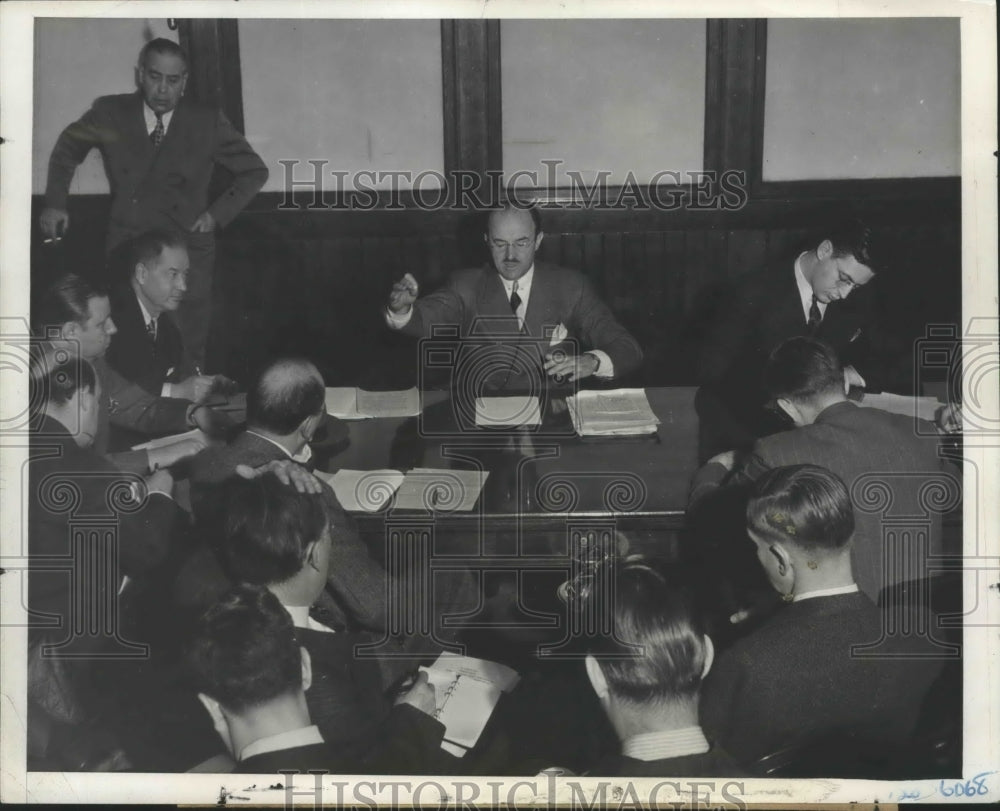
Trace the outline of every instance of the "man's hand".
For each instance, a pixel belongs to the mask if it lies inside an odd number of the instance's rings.
[[[161,468],[156,470],[145,479],[148,493],[152,494],[157,492],[170,496],[172,495],[174,480],[172,475],[169,470]]]
[[[323,482],[300,465],[290,460],[275,460],[255,468],[243,464],[236,466],[236,473],[244,479],[254,479],[269,472],[274,473],[281,483],[287,486],[293,486],[299,493],[316,494],[322,492]]]
[[[953,434],[962,431],[962,423],[963,417],[961,404],[955,403],[950,403],[942,408],[936,413],[935,422],[940,432],[947,434]]]
[[[173,465],[182,459],[192,456],[205,447],[205,443],[199,438],[191,437],[163,447],[148,450],[149,468],[155,472]]]
[[[559,350],[546,356],[544,369],[549,376],[562,378],[569,381],[581,380],[593,375],[597,371],[599,364],[598,358],[589,352],[578,356],[569,355]]]
[[[68,212],[62,209],[50,208],[46,208],[41,212],[40,219],[40,227],[43,233],[48,239],[59,240],[64,236],[68,228],[69,222]]]
[[[174,397],[190,400],[196,403],[202,403],[216,388],[216,376],[202,375],[193,375],[178,383],[171,384],[170,394]]]
[[[856,386],[863,389],[866,387],[866,383],[853,366],[846,366],[843,371],[844,373],[844,394],[848,394],[852,386]]]
[[[403,278],[394,284],[389,297],[389,310],[396,314],[403,314],[409,311],[418,297],[419,289],[417,281],[410,273],[406,273]]]
[[[223,435],[235,425],[234,421],[224,413],[205,406],[196,405],[189,415],[189,420],[209,436],[215,438]]]
[[[429,683],[426,671],[419,671],[412,686],[395,700],[395,705],[408,704],[428,715],[433,716],[436,710],[436,694],[434,686]]]
[[[731,450],[716,455],[709,459],[707,464],[719,464],[726,468],[727,471],[732,471],[735,465],[736,456],[735,451]]]
[[[213,216],[206,210],[196,219],[190,230],[192,233],[210,233],[214,231],[216,227],[216,222]]]

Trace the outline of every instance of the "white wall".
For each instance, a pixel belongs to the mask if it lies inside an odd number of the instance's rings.
[[[871,20],[785,19],[768,21],[764,148],[764,180],[776,180],[945,176],[960,174],[960,38],[957,18],[926,19],[916,18]]]
[[[37,18],[35,22],[34,49],[34,90],[32,187],[35,194],[44,194],[49,156],[61,130],[81,116],[98,96],[135,91],[134,68],[139,51],[148,39],[161,37],[177,41],[177,32],[169,30],[165,19],[85,19]],[[98,151],[94,150],[79,168],[70,187],[71,194],[99,194],[108,192],[108,185]]]

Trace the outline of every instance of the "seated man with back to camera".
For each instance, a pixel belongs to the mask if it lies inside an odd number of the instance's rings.
[[[864,777],[864,763],[850,764],[852,754],[868,744],[889,751],[906,743],[915,728],[923,698],[942,666],[932,658],[901,658],[892,639],[885,640],[881,613],[857,585],[850,565],[855,516],[845,484],[832,472],[811,464],[771,469],[756,482],[747,510],[747,526],[759,561],[773,587],[787,603],[762,625],[722,653],[706,681],[700,716],[706,731],[744,765],[750,766],[763,757],[787,747],[815,743],[835,737],[841,744],[835,749],[847,763],[837,766],[840,776]],[[856,649],[878,643],[879,651]]]
[[[419,299],[418,281],[409,272],[392,288],[385,317],[389,327],[415,337],[433,336],[435,327],[456,326],[459,338],[508,339],[496,353],[484,352],[482,364],[476,363],[476,375],[486,367],[492,370],[482,384],[484,389],[513,391],[534,390],[547,378],[575,382],[592,377],[605,380],[624,378],[640,367],[643,355],[640,346],[595,293],[589,281],[580,272],[534,260],[544,236],[537,208],[519,208],[509,203],[489,213],[484,238],[492,259],[490,264],[453,273],[444,287]]]

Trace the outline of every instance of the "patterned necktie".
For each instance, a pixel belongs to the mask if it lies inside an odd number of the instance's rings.
[[[147,333],[152,342],[155,344],[157,335],[157,324],[156,320],[152,320],[147,323],[146,328]]]
[[[513,281],[512,293],[510,299],[510,306],[513,313],[518,319],[519,328],[523,330],[523,320],[518,312],[522,304],[522,300],[518,293],[518,281]]]
[[[810,332],[815,332],[822,321],[822,317],[818,305],[818,301],[815,295],[813,295],[808,317],[807,326]]]
[[[159,147],[163,139],[165,131],[161,113],[156,113],[156,124],[149,136],[154,147]]]

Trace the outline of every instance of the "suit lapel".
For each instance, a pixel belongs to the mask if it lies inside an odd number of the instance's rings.
[[[156,151],[150,140],[146,127],[144,106],[144,102],[141,94],[137,92],[129,101],[122,126],[125,143],[135,144],[137,156],[143,160],[147,173],[155,157]]]

